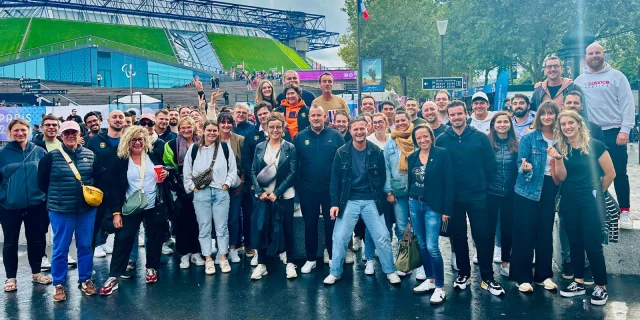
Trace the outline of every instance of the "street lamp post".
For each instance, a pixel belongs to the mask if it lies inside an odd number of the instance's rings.
[[[444,36],[445,36],[448,23],[448,19],[446,18],[441,18],[436,21],[437,25],[437,27],[441,40],[441,71],[441,77],[444,77]]]

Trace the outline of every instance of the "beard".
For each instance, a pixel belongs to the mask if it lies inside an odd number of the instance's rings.
[[[527,109],[523,109],[525,110],[514,110],[514,114],[517,118],[521,118],[525,116],[525,114],[526,116],[529,110]]]
[[[177,126],[178,124],[178,120],[172,121],[174,120],[170,120],[169,123],[169,125],[173,127],[173,126]]]

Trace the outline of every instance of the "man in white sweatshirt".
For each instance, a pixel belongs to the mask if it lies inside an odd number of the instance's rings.
[[[605,62],[605,54],[601,45],[597,43],[592,43],[586,49],[585,57],[587,64],[583,72],[574,82],[582,89],[586,101],[589,120],[600,126],[603,130],[605,138],[605,143],[611,156],[616,173],[614,185],[621,211],[620,224],[621,228],[632,229],[632,219],[630,213],[630,187],[626,169],[628,160],[627,148],[630,130],[635,126],[635,105],[630,84],[623,73],[614,69]]]
[[[495,112],[488,110],[490,106],[488,96],[483,92],[476,92],[472,97],[472,106],[473,114],[469,118],[468,124],[472,127],[488,135],[490,127],[490,123],[493,116],[494,116]]]

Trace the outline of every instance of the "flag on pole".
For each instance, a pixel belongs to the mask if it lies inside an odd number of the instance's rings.
[[[369,14],[365,6],[364,0],[358,0],[359,12],[360,13],[362,13],[364,21],[368,21],[370,18]]]

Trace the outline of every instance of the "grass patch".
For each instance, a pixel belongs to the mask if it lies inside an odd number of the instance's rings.
[[[280,71],[282,67],[285,69],[300,69],[301,67],[287,54],[280,47],[278,42],[268,38],[262,38],[208,33],[208,36],[216,51],[221,63],[225,69],[229,69],[233,66],[245,63],[247,71],[262,70],[266,71],[272,68],[276,68]],[[304,62],[297,54],[295,55]]]
[[[0,19],[0,43],[3,45],[0,45],[0,55],[17,52],[19,48],[24,34],[28,25],[29,19],[25,18],[12,18],[8,19]]]
[[[116,25],[97,23],[93,23],[48,19],[34,19],[31,26],[30,31],[24,46],[24,49],[34,48],[90,35],[101,38],[144,49],[168,55],[173,56],[172,50],[163,29],[122,25]]]
[[[281,49],[298,67],[300,69],[306,70],[311,68],[307,62],[298,54],[292,49],[281,43],[276,41],[276,43]]]

